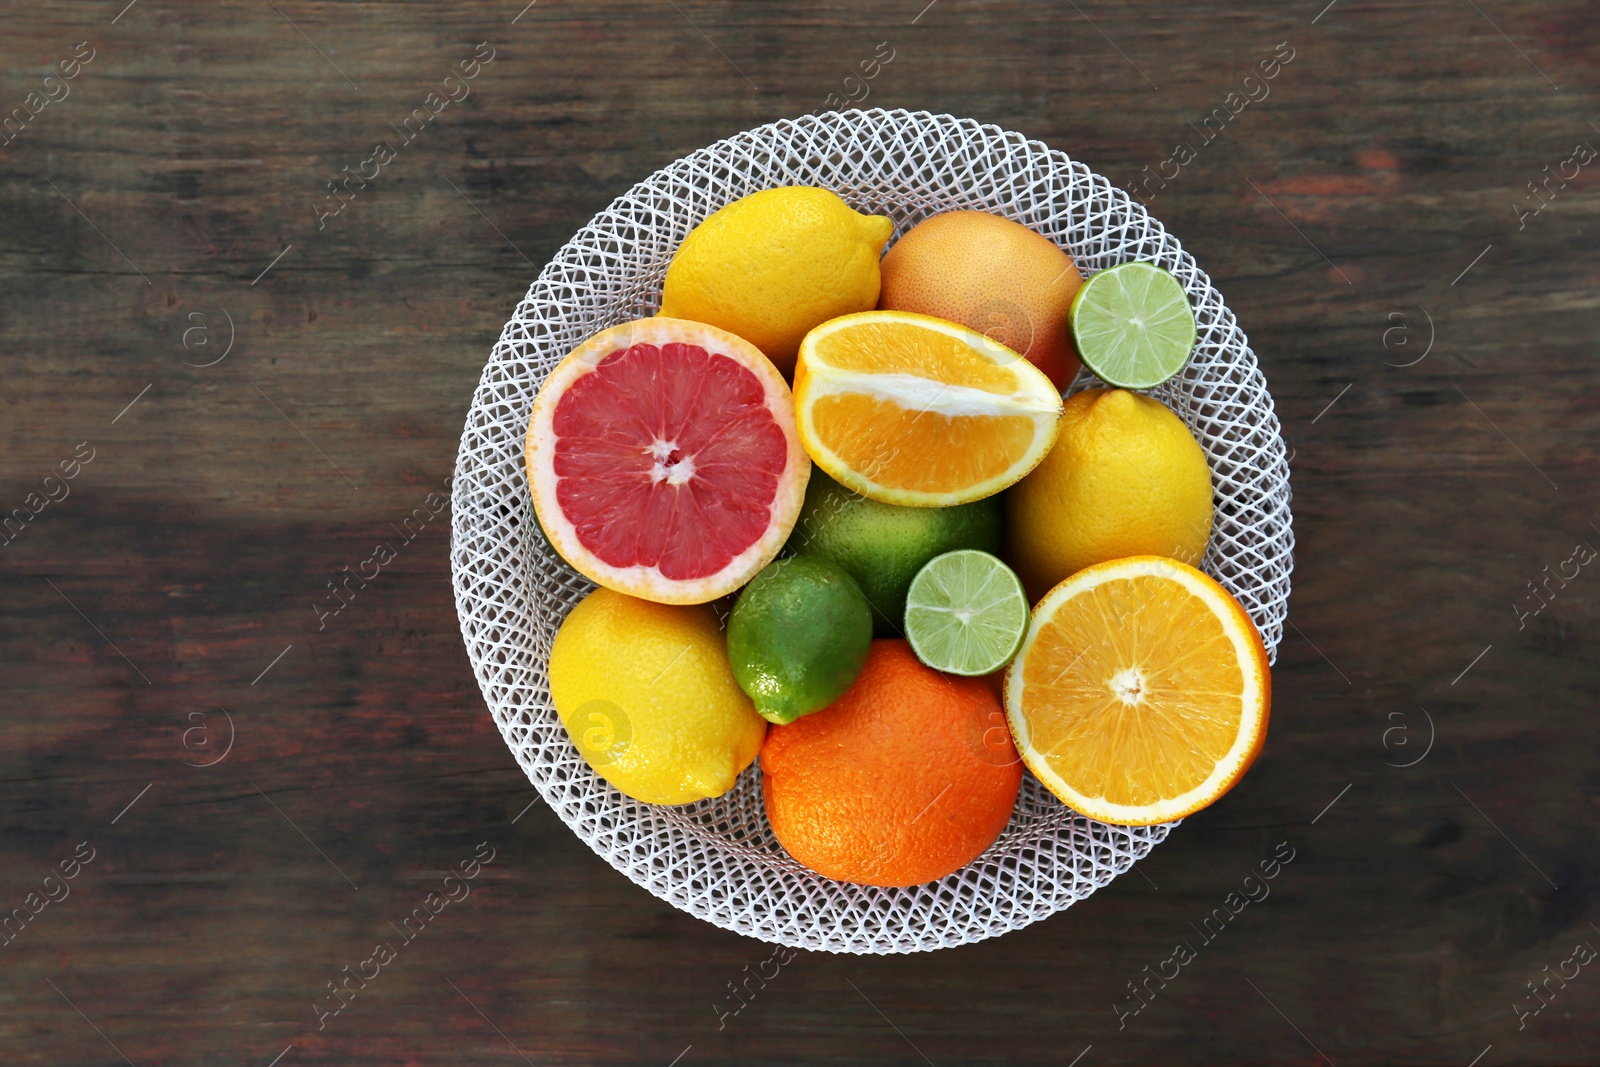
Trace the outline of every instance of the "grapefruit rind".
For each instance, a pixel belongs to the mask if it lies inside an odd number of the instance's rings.
[[[1264,744],[1270,712],[1271,679],[1267,653],[1252,618],[1225,589],[1204,573],[1176,560],[1159,556],[1135,556],[1086,567],[1054,587],[1036,606],[1021,648],[1005,675],[1004,701],[1007,719],[1019,754],[1028,768],[1063,804],[1093,819],[1114,825],[1143,826],[1177,821],[1207,807],[1234,786],[1251,765]],[[1022,682],[1028,656],[1038,634],[1062,605],[1102,583],[1149,575],[1175,582],[1209,607],[1222,627],[1236,655],[1243,680],[1240,696],[1241,720],[1232,746],[1204,781],[1184,793],[1147,805],[1129,806],[1085,795],[1066,782],[1031,744],[1029,721],[1023,710],[1025,687]]]
[[[1012,349],[982,334],[950,321],[916,313],[878,310],[841,316],[814,328],[802,342],[794,376],[795,411],[801,440],[812,460],[838,482],[868,498],[895,505],[919,507],[946,507],[989,497],[1020,480],[1043,460],[1055,442],[1063,410],[1063,398],[1047,376]],[[818,400],[842,396],[868,397],[941,417],[984,416],[1025,419],[1033,423],[1033,437],[1022,454],[1002,471],[986,479],[936,492],[883,484],[851,464],[822,439],[812,415]],[[886,323],[926,329],[964,342],[975,355],[1008,372],[1015,387],[1008,391],[949,383],[919,375],[903,373],[873,373],[835,367],[826,362],[818,350],[831,335],[857,326]]]
[[[662,604],[704,604],[739,589],[777,556],[799,516],[811,464],[798,436],[791,391],[779,372],[758,348],[736,335],[707,324],[661,316],[624,323],[596,333],[561,361],[541,386],[533,404],[525,440],[525,466],[536,518],[552,548],[575,570],[600,586]],[[647,566],[618,567],[605,563],[580,542],[575,526],[557,504],[554,419],[559,399],[574,382],[593,371],[606,356],[639,344],[663,345],[671,343],[690,344],[733,359],[761,381],[767,408],[784,435],[787,448],[785,468],[770,506],[769,521],[765,533],[712,575],[692,580],[674,580]]]

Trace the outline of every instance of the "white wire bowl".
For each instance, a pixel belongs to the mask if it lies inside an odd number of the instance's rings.
[[[577,233],[540,272],[491,352],[463,431],[453,490],[452,573],[463,638],[481,690],[505,741],[540,795],[581,840],[631,880],[693,916],[742,934],[794,948],[859,954],[927,951],[974,942],[1024,927],[1087,897],[1143,858],[1176,824],[1136,828],[1105,825],[1071,811],[1026,773],[1009,825],[982,857],[937,882],[909,888],[876,888],[833,881],[799,865],[778,844],[764,813],[759,766],[751,766],[725,796],[680,807],[649,806],[622,795],[589,767],[570,740],[548,698],[547,667],[552,638],[568,611],[594,587],[550,550],[532,525],[522,443],[534,395],[550,370],[576,346],[600,329],[656,313],[669,260],[690,229],[724,204],[764,188],[801,184],[830,188],[856,209],[893,218],[896,237],[930,214],[975,208],[1012,218],[1055,240],[1086,275],[1128,260],[1152,261],[1171,271],[1185,287],[1196,315],[1199,339],[1191,363],[1179,376],[1150,392],[1183,418],[1206,451],[1215,486],[1215,522],[1202,567],[1235,595],[1252,615],[1274,660],[1285,620],[1293,553],[1288,465],[1273,402],[1246,337],[1208,278],[1163,226],[1109,181],[1063,153],[994,126],[925,112],[872,109],[773,122],[696,151],[632,187]],[[1071,390],[1099,384],[1085,371]]]

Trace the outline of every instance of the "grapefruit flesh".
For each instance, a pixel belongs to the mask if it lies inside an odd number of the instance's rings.
[[[578,571],[602,586],[661,603],[704,603],[737,589],[777,554],[797,519],[810,465],[797,437],[789,388],[760,350],[732,334],[703,324],[657,316],[602,331],[568,356],[551,374],[535,400],[525,452],[535,510],[552,546]]]

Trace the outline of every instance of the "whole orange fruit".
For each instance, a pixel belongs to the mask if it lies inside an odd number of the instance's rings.
[[[849,689],[833,704],[787,725],[771,727],[761,753],[765,807],[775,834],[791,856],[812,870],[838,880],[877,886],[912,886],[942,878],[974,860],[994,842],[1009,820],[1021,782],[1022,769],[994,689],[985,679],[948,676],[921,664],[904,639],[874,640],[863,669]]]
[[[932,216],[911,229],[888,251],[881,263],[880,309],[916,312],[949,320],[984,334],[1025,357],[1048,376],[1058,390],[1064,390],[1081,366],[1068,330],[1068,310],[1083,280],[1071,257],[1051,240],[1019,223],[982,211],[962,210]]]

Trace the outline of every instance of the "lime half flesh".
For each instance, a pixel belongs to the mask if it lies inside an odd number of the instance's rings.
[[[957,550],[934,557],[915,575],[907,594],[904,631],[915,653],[926,666],[953,674],[972,676],[989,674],[1008,664],[1020,647],[1029,622],[1029,605],[1022,585],[1016,574],[995,556],[978,550]]]
[[[1169,379],[1183,369],[1196,342],[1196,324],[1186,293],[1174,275],[1150,263],[1134,261],[1118,265],[1091,276],[1078,290],[1068,315],[1073,341],[1083,362],[1097,376],[1112,386],[1130,389],[1149,389]]]

